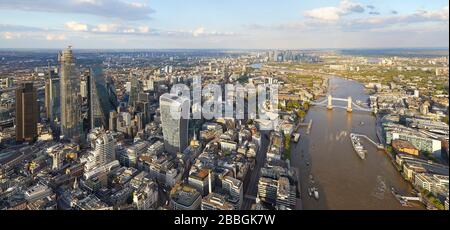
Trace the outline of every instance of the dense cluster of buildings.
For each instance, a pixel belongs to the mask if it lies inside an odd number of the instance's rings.
[[[104,72],[98,63],[82,66],[78,62],[70,46],[59,54],[57,67],[49,66],[34,70],[39,74],[33,79],[22,78],[23,82],[12,89],[16,100],[2,100],[2,116],[0,168],[0,209],[54,209],[101,210],[118,209],[237,210],[250,207],[255,199],[245,198],[245,193],[250,184],[256,185],[255,176],[261,170],[255,166],[259,160],[265,161],[269,159],[258,159],[264,139],[260,131],[263,121],[250,119],[256,114],[245,114],[244,120],[227,117],[209,119],[189,120],[182,116],[182,111],[189,99],[168,92],[172,85],[182,83],[192,86],[195,74],[203,73],[201,84],[212,83],[222,85],[238,81],[243,75],[254,74],[246,69],[256,57],[218,58],[203,58],[194,62],[188,58],[179,61],[182,65],[175,68],[169,63],[174,62],[173,56],[162,68],[132,67],[125,73],[121,65],[114,73],[109,69]],[[264,178],[271,178],[277,182],[277,203],[270,203],[271,197],[267,196],[267,205],[292,209],[295,205],[295,182],[287,164],[278,157],[276,166],[268,163],[262,170]],[[270,86],[269,81],[258,82],[259,77],[251,76],[250,84]],[[14,86],[9,78],[2,81],[2,88],[8,89]],[[285,58],[308,58],[299,54],[284,53]],[[214,95],[205,94],[201,100],[211,99]],[[108,63],[109,67],[118,65],[118,63]],[[263,173],[271,170],[277,170],[271,173]]]
[[[394,81],[388,84],[376,83],[368,83],[366,87],[374,92],[369,102],[374,109],[378,112],[381,121],[379,134],[380,140],[384,141],[390,148],[396,157],[397,168],[401,171],[404,178],[412,183],[416,189],[424,194],[431,194],[443,204],[448,200],[448,180],[449,174],[448,170],[449,148],[449,129],[448,122],[449,100],[448,95],[441,90],[436,90],[430,93],[430,88],[418,86],[423,82],[422,77],[411,77],[417,80],[404,80],[404,77],[394,77]]]

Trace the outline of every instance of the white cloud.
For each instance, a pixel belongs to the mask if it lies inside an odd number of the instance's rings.
[[[339,9],[335,7],[323,7],[325,8],[321,8],[315,9],[305,12],[305,16],[316,19],[328,21],[336,21],[340,19],[340,16]]]
[[[192,37],[196,38],[207,37],[225,37],[238,35],[236,33],[232,32],[222,32],[211,30],[213,31],[211,31],[204,27],[198,27],[197,29],[191,30],[180,30],[166,31],[164,30],[158,31],[159,36],[160,35],[174,37]]]
[[[15,10],[40,12],[63,13],[85,14],[113,18],[117,18],[127,20],[141,20],[150,19],[150,15],[154,12],[148,4],[119,0],[64,0],[60,1],[50,0],[0,0],[0,9]]]
[[[51,41],[60,41],[67,40],[67,39],[66,35],[62,34],[47,34],[45,38],[46,40]]]
[[[136,30],[133,28],[126,28],[128,29],[124,29],[123,32],[124,33],[136,33]]]
[[[150,28],[147,26],[142,26],[138,27],[139,32],[142,33],[149,33],[150,32]]]
[[[415,24],[419,24],[428,22],[443,23],[449,23],[449,7],[447,6],[440,9],[431,11],[419,10],[414,13],[408,14],[399,14],[384,16],[376,16],[364,18],[355,19],[347,22],[345,26],[356,29],[378,28],[387,27],[398,25],[402,25],[409,26]]]
[[[9,32],[5,32],[2,34],[4,39],[8,40],[17,39],[15,38],[20,38],[21,36],[21,34],[19,33]]]
[[[439,10],[435,11],[422,11],[424,10],[417,12],[420,14],[424,17],[427,18],[431,19],[435,19],[445,21],[449,21],[449,6],[446,6]]]
[[[307,11],[304,14],[306,17],[319,20],[326,21],[334,22],[339,20],[342,16],[347,15],[353,13],[363,13],[365,10],[363,5],[361,4],[352,2],[348,0],[342,0],[338,6],[334,6],[318,8]]]
[[[75,2],[81,3],[85,3],[95,5],[100,5],[101,3],[101,1],[95,0],[75,0]]]
[[[65,27],[70,30],[75,31],[88,31],[88,25],[86,24],[80,23],[73,21],[65,23]]]
[[[233,32],[224,32],[214,31],[210,31],[203,27],[200,27],[196,29],[188,32],[187,34],[189,34],[194,37],[213,37],[226,36],[230,36],[237,35]],[[177,35],[178,34],[182,34],[180,35],[186,34],[184,31],[178,31]]]
[[[199,27],[201,28],[198,28],[192,32],[192,35],[195,37],[201,36],[201,35],[205,34],[205,28],[203,27]]]
[[[111,24],[105,23],[95,25],[91,25],[73,21],[65,23],[65,28],[71,31],[78,32],[104,33],[107,34],[139,34],[143,35],[148,34],[148,35],[156,33],[151,33],[150,27],[142,25],[128,25],[112,23]]]
[[[117,24],[99,24],[94,28],[92,30],[93,32],[97,32],[108,33],[117,32],[118,26]]]

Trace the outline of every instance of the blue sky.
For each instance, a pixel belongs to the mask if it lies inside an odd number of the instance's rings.
[[[60,48],[70,44],[77,48],[257,48],[262,49],[345,48],[423,47],[448,47],[449,39],[449,9],[447,0],[266,0],[64,0],[0,0],[0,48]]]

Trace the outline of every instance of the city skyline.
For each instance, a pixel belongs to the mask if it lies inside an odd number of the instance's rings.
[[[259,225],[286,222],[278,210],[449,210],[449,11],[449,1],[437,0],[390,1],[386,0],[130,0],[0,0],[0,211],[19,210],[177,210],[183,213],[142,220],[175,225]],[[269,211],[263,214],[185,215],[189,210]],[[347,223],[367,223],[358,215],[343,215]],[[421,225],[441,221],[423,219],[428,215],[421,214],[412,221]],[[409,221],[388,213],[390,224],[394,218],[404,227]],[[433,219],[441,218],[433,212]],[[376,215],[377,224],[382,216]],[[130,229],[128,221],[122,223]]]
[[[409,1],[407,5],[399,2],[355,0],[329,1],[301,1],[287,0],[282,3],[270,0],[258,1],[238,1],[234,0],[225,2],[200,0],[193,2],[175,0],[167,1],[156,0],[152,1],[92,0],[75,0],[60,2],[42,0],[38,1],[0,1],[0,48],[59,48],[69,44],[81,49],[306,49],[329,48],[341,49],[348,48],[404,48],[408,47],[443,48],[448,47],[448,33],[449,13],[448,2],[441,0],[425,1],[421,0]]]

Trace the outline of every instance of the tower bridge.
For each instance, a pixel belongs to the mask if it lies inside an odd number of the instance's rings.
[[[331,95],[327,95],[329,96],[321,101],[316,102],[312,102],[311,105],[318,106],[326,106],[328,110],[333,110],[334,108],[338,108],[345,109],[350,113],[354,111],[354,110],[358,111],[371,112],[375,112],[370,108],[361,106],[353,102],[353,100],[351,96],[347,98],[340,98],[334,97]],[[333,101],[347,102],[347,106],[346,107],[342,106],[333,105]]]

